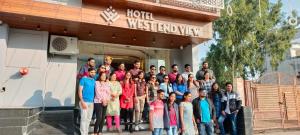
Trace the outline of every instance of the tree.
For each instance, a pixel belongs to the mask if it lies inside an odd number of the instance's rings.
[[[259,0],[235,0],[230,3],[233,12],[232,16],[228,15],[226,10],[221,10],[221,17],[214,22],[214,38],[217,42],[211,46],[206,59],[209,62],[217,77],[218,82],[222,84],[226,81],[232,81],[233,78],[238,77],[242,77],[245,79],[252,77],[263,72],[264,70],[265,58],[270,56],[270,63],[275,70],[280,61],[284,60],[287,49],[291,46],[290,42],[293,38],[296,32],[296,30],[294,26],[289,25],[287,19],[281,11],[282,4],[280,0],[277,3],[273,4],[266,0],[261,0],[259,9]]]

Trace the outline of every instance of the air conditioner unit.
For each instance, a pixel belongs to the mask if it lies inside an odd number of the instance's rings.
[[[77,45],[78,39],[75,37],[69,37],[63,36],[51,35],[50,40],[50,42],[49,53],[53,54],[66,55],[74,55],[79,54],[79,49],[78,51]]]

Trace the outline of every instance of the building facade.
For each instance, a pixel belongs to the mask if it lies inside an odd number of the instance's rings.
[[[0,97],[0,108],[45,107],[73,107],[75,104],[76,75],[80,66],[84,64],[88,57],[95,57],[98,63],[102,63],[104,55],[109,55],[114,58],[112,66],[116,66],[119,62],[125,62],[129,69],[134,60],[142,60],[142,66],[147,72],[150,65],[154,64],[158,67],[164,64],[170,71],[170,65],[177,63],[183,72],[184,64],[191,64],[194,72],[198,70],[200,65],[198,57],[199,50],[195,46],[212,38],[213,34],[212,27],[212,22],[220,16],[220,11],[224,6],[224,0],[201,0],[197,1],[191,0],[0,0],[0,86],[1,90]],[[28,68],[28,75],[20,76],[19,70],[24,67]]]

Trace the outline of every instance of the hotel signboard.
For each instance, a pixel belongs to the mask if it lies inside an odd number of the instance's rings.
[[[126,24],[125,26],[130,29],[133,29],[145,31],[155,32],[178,35],[196,37],[203,37],[204,33],[203,32],[203,27],[199,26],[184,24],[167,21],[164,21],[155,19],[154,14],[150,12],[132,9],[127,9],[125,17],[125,19],[120,19],[120,21],[125,20],[126,20]],[[118,21],[119,17],[120,17],[117,11],[111,7],[109,7],[100,14],[103,19],[109,24],[107,25],[111,25],[116,21]]]

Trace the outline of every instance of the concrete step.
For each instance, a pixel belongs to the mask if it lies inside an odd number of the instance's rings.
[[[42,108],[40,107],[37,107],[33,108],[0,108],[0,119],[3,118],[8,118],[23,117],[29,117],[36,114],[41,112],[42,110]]]
[[[38,122],[39,114],[40,113],[42,109],[39,107],[35,108],[1,108],[0,111],[0,135],[27,135],[31,134],[34,129],[35,131],[35,124]]]

